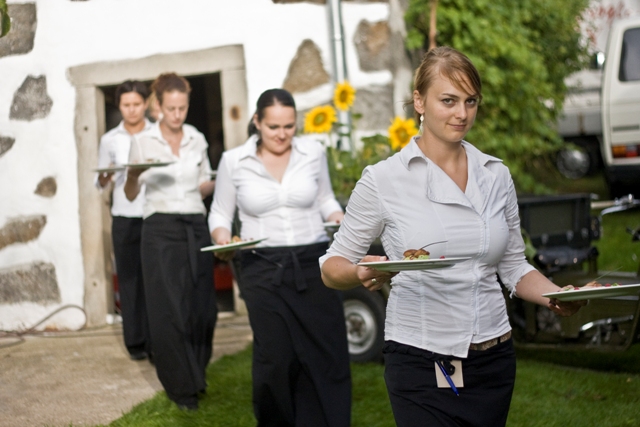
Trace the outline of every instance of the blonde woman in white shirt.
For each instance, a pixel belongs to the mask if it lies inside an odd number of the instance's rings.
[[[108,172],[96,174],[96,186],[102,190],[113,180],[111,215],[112,215],[112,241],[118,280],[120,305],[123,323],[123,335],[125,346],[132,360],[142,360],[148,357],[151,351],[143,283],[140,249],[144,197],[140,196],[131,201],[126,198],[124,190],[126,175],[123,170],[116,173]],[[115,92],[115,101],[122,115],[122,122],[102,136],[99,147],[98,168],[105,168],[127,163],[132,139],[138,134],[150,128],[151,124],[145,117],[145,112],[149,91],[146,85],[139,81],[128,80],[119,85]]]
[[[210,253],[199,250],[211,243],[205,216],[206,211],[202,199],[212,193],[215,183],[210,180],[211,168],[207,153],[207,143],[203,135],[191,126],[184,124],[188,112],[190,87],[187,80],[173,73],[161,74],[152,85],[162,114],[161,119],[131,144],[129,163],[145,163],[150,161],[171,162],[168,166],[145,168],[128,168],[125,192],[130,200],[136,199],[144,183],[144,196],[142,240],[142,260],[145,290],[154,361],[158,376],[169,398],[184,409],[193,410],[198,409],[198,396],[206,390],[205,370],[212,354],[212,342],[217,313],[213,283],[213,258]]]
[[[505,426],[515,379],[515,357],[505,304],[497,273],[512,295],[540,304],[563,316],[574,314],[582,303],[562,303],[540,296],[560,289],[527,263],[520,231],[516,193],[509,171],[499,159],[482,153],[463,139],[474,123],[481,96],[481,83],[477,70],[465,55],[449,47],[440,47],[427,52],[415,76],[413,107],[423,121],[423,134],[416,137],[398,154],[365,170],[349,201],[346,216],[327,254],[321,258],[323,279],[330,288],[346,289],[362,285],[373,292],[389,281],[392,285],[387,305],[385,332],[385,379],[397,426]],[[355,265],[360,261],[381,261],[384,257],[365,256],[368,247],[379,235],[388,258],[402,260],[404,251],[439,242],[429,247],[431,258],[466,257],[470,258],[449,268],[402,272],[395,274]],[[443,370],[454,377],[450,386]]]
[[[257,131],[244,145],[224,153],[218,168],[216,191],[209,218],[213,239],[218,245],[231,242],[232,221],[237,208],[241,229],[240,236],[243,240],[269,238],[253,248],[236,252],[241,268],[239,280],[240,292],[247,306],[254,337],[253,350],[253,393],[254,413],[260,426],[312,426],[345,427],[350,426],[350,382],[349,359],[343,310],[339,293],[323,286],[317,259],[326,251],[329,239],[323,226],[323,221],[341,221],[344,212],[332,193],[324,147],[317,141],[296,137],[296,111],[293,96],[281,89],[272,89],[263,93],[258,100],[253,122]],[[232,259],[234,252],[216,253],[222,259]]]

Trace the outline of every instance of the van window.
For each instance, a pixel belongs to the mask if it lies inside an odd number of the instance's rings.
[[[627,81],[636,81],[640,80],[640,28],[633,28],[624,32],[619,73],[619,80],[624,82]]]

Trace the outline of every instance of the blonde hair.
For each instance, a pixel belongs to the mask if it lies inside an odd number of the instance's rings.
[[[415,73],[414,80],[414,90],[418,91],[421,97],[425,96],[429,88],[433,83],[436,76],[441,75],[451,81],[456,88],[478,96],[480,101],[482,97],[481,93],[482,85],[478,71],[468,57],[455,49],[445,46],[441,46],[431,50],[424,55],[421,63]],[[419,114],[416,112],[416,119],[419,120]]]

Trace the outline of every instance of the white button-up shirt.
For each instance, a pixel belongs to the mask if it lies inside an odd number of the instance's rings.
[[[120,124],[103,135],[100,141],[98,161],[98,168],[104,168],[115,165],[122,165],[128,163],[131,142],[134,137],[124,128],[124,122],[120,122]],[[124,186],[126,179],[126,172],[123,170],[114,173],[114,183],[111,212],[112,216],[117,216],[137,218],[142,217],[144,200],[143,191],[132,201],[128,200],[124,192]],[[149,130],[152,124],[145,118],[145,126],[142,132]],[[102,189],[99,183],[98,174],[96,174],[95,183],[98,188]]]
[[[202,183],[211,179],[211,168],[208,156],[208,145],[203,135],[192,126],[183,124],[183,137],[180,144],[179,156],[174,155],[169,144],[163,137],[157,122],[146,132],[139,134],[132,142],[129,157],[129,163],[145,163],[149,161],[175,162],[167,166],[159,167],[151,167],[140,175],[139,179],[145,186],[143,219],[155,213],[165,213],[188,214],[206,213],[199,188]]]
[[[257,136],[253,135],[244,145],[225,152],[220,162],[217,173],[215,196],[209,216],[210,230],[221,227],[231,230],[231,226],[237,204],[242,239],[255,239],[269,237],[258,246],[289,246],[310,244],[329,240],[322,223],[329,215],[342,209],[334,196],[329,177],[325,149],[319,142],[310,139],[293,137],[290,161],[280,183],[266,169],[257,154]]]
[[[470,342],[481,342],[500,336],[510,330],[504,297],[496,277],[496,272],[512,294],[518,281],[534,268],[526,262],[520,228],[516,192],[509,172],[499,159],[482,153],[467,142],[463,142],[468,164],[468,181],[464,194],[445,172],[423,154],[414,139],[401,152],[382,162],[366,168],[349,201],[344,219],[327,254],[321,258],[320,263],[332,256],[342,256],[355,263],[360,261],[375,238],[380,236],[385,252],[391,260],[401,260],[406,249],[417,249],[432,242],[447,241],[429,247],[431,258],[448,257],[471,257],[449,268],[401,272],[392,279],[392,287],[388,303],[384,338],[441,354],[467,357]]]

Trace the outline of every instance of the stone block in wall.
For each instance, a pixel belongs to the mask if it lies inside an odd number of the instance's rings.
[[[390,84],[383,86],[371,86],[358,89],[352,111],[363,116],[355,124],[358,130],[382,130],[386,129],[391,125],[391,121],[394,117],[393,98],[393,88]]]
[[[0,230],[0,249],[1,249],[12,244],[29,242],[38,238],[47,221],[45,215],[35,215],[37,216],[21,217],[9,219]]]
[[[301,92],[306,92],[323,84],[329,83],[330,77],[324,67],[318,46],[312,41],[307,39],[302,42],[290,64],[287,75],[282,87],[292,93]]]
[[[360,68],[364,71],[374,71],[387,70],[391,68],[390,29],[387,21],[372,22],[364,20],[359,23],[354,36],[354,42],[358,56]]]
[[[43,197],[52,197],[56,194],[57,190],[57,183],[55,178],[51,177],[44,177],[38,184],[34,193]]]
[[[30,302],[42,304],[51,303],[61,303],[61,298],[54,265],[50,263],[38,262],[32,264],[0,270],[0,304],[12,304],[24,302]]]
[[[10,119],[30,121],[47,117],[51,109],[53,102],[47,93],[46,76],[34,77],[29,75],[14,95],[13,101],[10,110]]]
[[[22,4],[8,4],[8,14],[11,19],[11,27],[9,33],[4,37],[0,39],[0,57],[29,53],[33,48],[37,24],[36,7],[35,3],[26,3]]]
[[[12,148],[14,143],[15,143],[15,139],[10,137],[2,136],[0,136],[0,157],[1,157]]]

